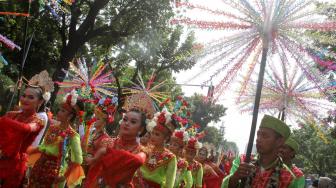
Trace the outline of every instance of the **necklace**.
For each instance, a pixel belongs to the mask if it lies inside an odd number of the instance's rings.
[[[94,147],[95,142],[103,135],[106,133],[104,131],[100,131],[98,132],[93,133],[93,136],[89,139],[88,146],[90,147]]]
[[[117,137],[115,143],[114,148],[116,149],[130,151],[128,152],[135,153],[137,151],[140,145],[134,140],[135,141],[131,140],[133,141],[127,141],[123,140],[119,137]]]
[[[56,142],[59,137],[65,138],[70,132],[72,130],[68,127],[64,127],[59,125],[54,125],[56,126],[51,126],[48,131],[48,134],[46,135],[45,142],[47,144],[51,144]]]
[[[21,122],[33,122],[34,119],[37,118],[35,111],[34,113],[27,113],[21,112],[16,114],[15,114],[13,119],[14,119]]]
[[[158,148],[152,147],[148,155],[149,155],[148,160],[147,160],[145,165],[151,170],[153,170],[163,165],[166,165],[175,155],[168,150],[164,148]]]

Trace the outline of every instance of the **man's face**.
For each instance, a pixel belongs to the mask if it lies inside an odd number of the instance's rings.
[[[279,147],[283,144],[283,139],[281,136],[277,135],[275,131],[269,128],[259,128],[258,132],[257,133],[257,138],[256,142],[257,152],[262,155],[263,154],[269,154],[273,152],[277,152]]]
[[[292,148],[287,145],[284,145],[280,147],[279,150],[279,154],[285,162],[290,162],[295,156],[295,152]]]

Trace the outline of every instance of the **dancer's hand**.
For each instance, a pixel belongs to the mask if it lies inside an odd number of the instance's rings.
[[[57,182],[62,182],[66,180],[67,179],[63,176],[60,176],[56,178],[55,181],[55,182],[59,183]]]
[[[92,164],[96,161],[94,157],[87,157],[85,160],[85,161],[87,165],[91,165]]]
[[[245,178],[251,176],[251,175],[255,170],[255,166],[249,163],[244,163],[244,162],[240,164],[237,170],[234,174],[233,177],[236,179],[240,179]]]
[[[32,154],[38,153],[39,152],[38,148],[33,146],[29,146],[27,149],[27,154],[31,155]]]

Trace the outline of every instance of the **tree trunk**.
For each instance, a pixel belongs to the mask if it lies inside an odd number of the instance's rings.
[[[84,43],[80,38],[80,36],[76,37],[74,37],[72,41],[69,41],[69,42],[61,51],[60,59],[58,64],[57,65],[56,70],[53,75],[53,81],[56,82],[62,82],[64,79],[66,75],[66,72],[69,68],[69,62],[74,58],[76,54],[79,49]],[[57,94],[60,88],[59,88],[58,84],[54,83],[55,88],[54,93],[53,91],[50,101],[52,105],[55,102]]]

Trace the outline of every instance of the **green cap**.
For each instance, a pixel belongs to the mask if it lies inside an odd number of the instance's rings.
[[[261,122],[260,127],[261,128],[269,128],[280,134],[280,135],[286,139],[288,139],[290,135],[290,130],[288,126],[282,121],[274,117],[268,115],[264,115],[264,116]]]
[[[290,137],[286,140],[285,145],[286,145],[293,149],[295,152],[298,152],[299,148],[299,144],[291,137]]]

